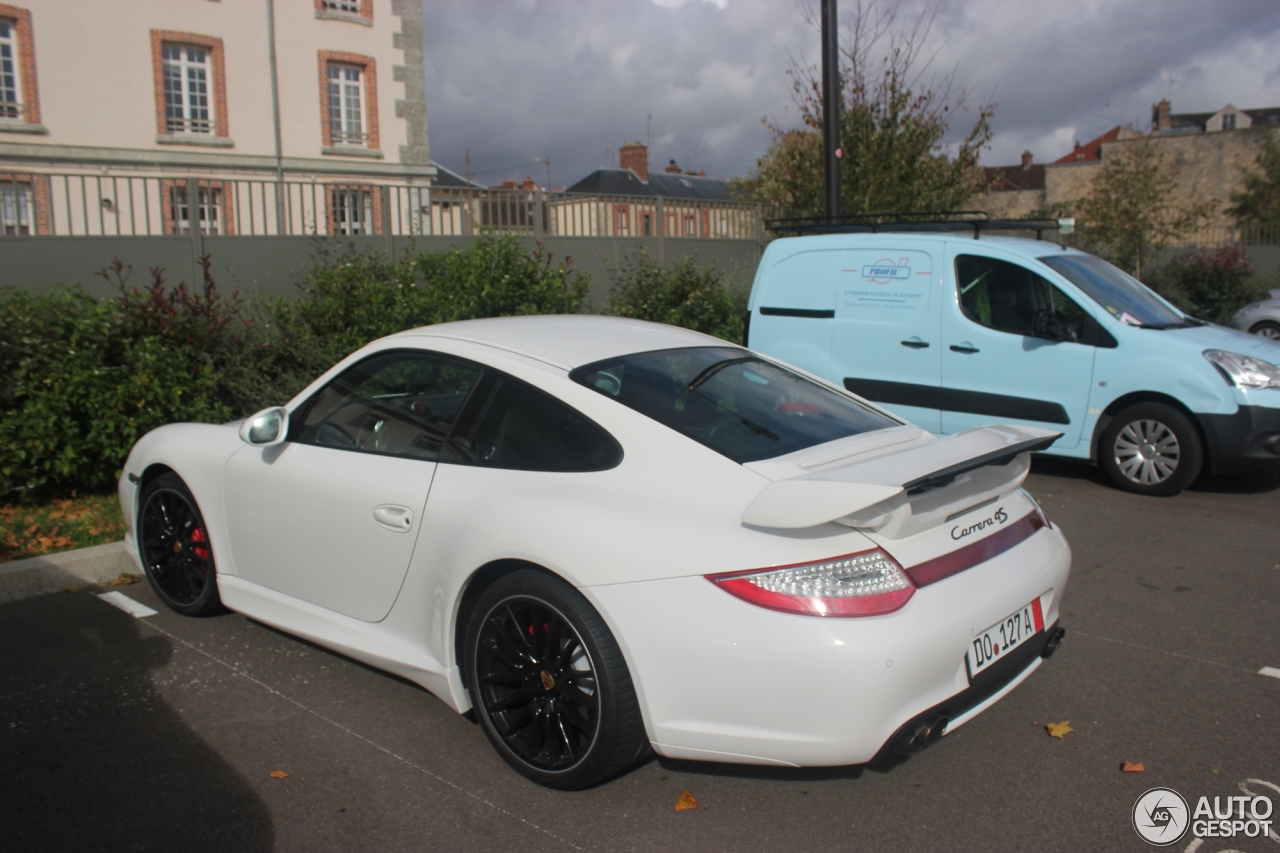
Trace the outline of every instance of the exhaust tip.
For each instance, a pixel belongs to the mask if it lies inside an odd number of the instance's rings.
[[[895,753],[905,756],[912,756],[937,742],[945,733],[950,718],[940,716],[916,723],[900,736],[893,749]]]
[[[1066,633],[1064,628],[1058,627],[1051,632],[1041,653],[1042,658],[1047,659],[1051,657],[1059,648]]]

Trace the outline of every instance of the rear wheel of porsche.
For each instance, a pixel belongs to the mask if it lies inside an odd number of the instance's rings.
[[[205,524],[196,502],[187,486],[176,474],[168,473],[154,479],[143,492],[137,527],[139,552],[148,581],[157,595],[168,607],[184,615],[203,616],[222,611],[222,607],[217,588],[215,563]]]
[[[575,588],[552,576],[535,570],[521,570],[501,578],[482,595],[472,611],[465,638],[464,671],[477,718],[493,746],[513,768],[531,780],[548,787],[564,790],[585,788],[624,772],[649,750],[633,684],[621,652],[599,614]]]
[[[1171,496],[1179,493],[1198,477],[1203,464],[1203,451],[1198,433],[1188,418],[1181,412],[1171,406],[1159,403],[1141,403],[1129,407],[1118,413],[1103,433],[1099,454],[1103,467],[1116,485],[1128,491],[1155,496]]]

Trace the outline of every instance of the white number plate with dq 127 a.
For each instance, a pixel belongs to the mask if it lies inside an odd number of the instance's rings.
[[[1047,604],[1050,593],[1045,593],[987,629],[976,634],[971,642],[966,655],[966,660],[970,676],[975,676],[1044,629],[1044,608]]]

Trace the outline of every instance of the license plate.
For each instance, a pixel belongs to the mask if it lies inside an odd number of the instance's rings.
[[[975,636],[965,654],[970,676],[975,676],[1005,656],[1019,645],[1029,640],[1036,634],[1044,630],[1043,608],[1042,601],[1047,604],[1048,592],[1041,596]]]

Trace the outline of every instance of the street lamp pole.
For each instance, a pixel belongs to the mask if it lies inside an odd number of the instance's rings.
[[[823,129],[824,171],[824,188],[825,210],[827,217],[838,217],[841,212],[840,144],[839,140],[840,96],[837,0],[821,0]]]

